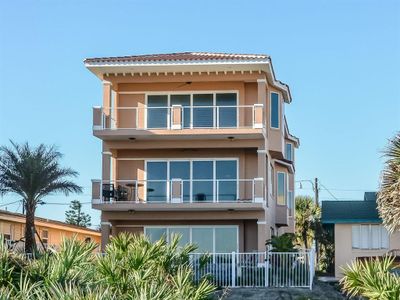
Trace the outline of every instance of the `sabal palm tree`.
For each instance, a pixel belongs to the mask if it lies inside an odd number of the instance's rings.
[[[295,213],[296,233],[299,243],[304,247],[308,249],[312,241],[315,236],[315,231],[319,221],[320,217],[320,208],[316,205],[311,197],[307,196],[297,196],[295,200]]]
[[[66,195],[73,192],[78,193],[82,192],[82,188],[68,179],[71,177],[76,177],[79,173],[69,168],[64,168],[60,166],[59,161],[62,156],[62,154],[56,150],[54,146],[47,146],[42,144],[35,148],[31,148],[28,143],[19,145],[11,141],[12,147],[4,146],[0,148],[0,194],[14,193],[22,197],[22,199],[26,214],[25,239],[25,249],[26,253],[33,253],[36,247],[35,238],[35,211],[37,207],[43,200],[43,198],[51,194],[60,192]]]
[[[385,163],[385,167],[382,174],[380,190],[378,194],[378,209],[384,225],[391,233],[400,229],[400,132],[398,132],[393,139],[389,140],[389,144],[384,152],[384,154],[387,159]]]

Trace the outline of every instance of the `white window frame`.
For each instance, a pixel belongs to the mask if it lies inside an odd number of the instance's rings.
[[[211,158],[207,158],[201,157],[203,158],[159,158],[161,159],[156,158],[144,159],[144,173],[145,183],[147,180],[147,164],[150,162],[167,162],[167,180],[166,178],[167,183],[171,182],[172,178],[170,178],[170,163],[173,162],[187,161],[190,165],[190,180],[189,178],[190,184],[190,203],[193,203],[192,193],[193,183],[193,161],[213,161],[213,178],[211,179],[213,182],[213,202],[217,202],[217,192],[216,181],[217,183],[216,174],[216,162],[219,161],[233,160],[236,161],[236,179],[238,182],[236,192],[239,196],[239,157],[231,157]],[[171,202],[170,195],[170,186],[171,185],[167,184],[167,203]],[[144,198],[147,199],[147,190],[145,187],[144,192]],[[178,180],[179,178],[173,178]]]
[[[165,226],[159,225],[150,225],[148,226],[144,226],[144,235],[148,235],[146,231],[150,228],[165,229],[166,229],[166,239],[167,243],[169,243],[170,229],[173,228],[189,228],[189,243],[193,244],[192,235],[192,229],[195,228],[211,228],[213,233],[213,238],[212,236],[213,244],[213,253],[216,253],[215,249],[216,245],[216,238],[215,229],[218,228],[235,228],[236,230],[236,250],[235,252],[239,253],[239,226],[237,225],[169,225]]]
[[[270,92],[270,102],[269,109],[270,121],[269,119],[270,128],[275,130],[279,130],[281,126],[281,107],[280,94],[276,92]],[[272,94],[274,94],[278,95],[278,127],[273,127],[272,124]]]
[[[389,249],[390,247],[390,235],[388,232],[388,242],[387,240],[388,247],[382,247],[383,243],[383,237],[382,230],[387,230],[380,224],[353,224],[351,228],[352,232],[352,242],[351,240],[353,250],[361,250],[378,251],[384,249]],[[379,233],[380,243],[380,247],[378,248],[373,248],[372,245],[372,227],[374,226],[379,226],[380,230]],[[368,248],[362,248],[361,245],[361,239],[362,241],[361,232],[361,227],[364,226],[368,226]],[[359,247],[354,247],[353,245],[354,243],[353,228],[357,228],[358,232],[358,236],[359,238],[358,243]]]
[[[276,173],[276,204],[279,206],[287,206],[288,204],[287,200],[288,184],[287,174],[286,172],[278,171]],[[279,193],[279,174],[283,174],[284,176],[284,194],[285,204],[280,204],[278,203]]]
[[[293,144],[289,142],[285,142],[285,159],[292,161],[294,161],[294,153]],[[290,160],[288,157],[287,146],[290,145]]]
[[[233,128],[239,128],[239,117],[240,105],[239,90],[205,90],[195,91],[189,90],[191,91],[171,91],[149,92],[145,92],[145,104],[146,112],[144,118],[144,126],[147,130],[147,119],[148,97],[151,96],[167,96],[168,100],[167,101],[167,127],[161,129],[171,129],[170,118],[171,120],[170,112],[169,108],[171,107],[171,95],[190,95],[190,128],[186,129],[206,129]],[[236,94],[237,106],[238,108],[236,112],[236,127],[220,127],[217,121],[219,121],[216,115],[216,110],[213,109],[213,127],[193,127],[193,94],[213,94],[213,107],[216,107],[216,94],[225,94],[230,93]]]

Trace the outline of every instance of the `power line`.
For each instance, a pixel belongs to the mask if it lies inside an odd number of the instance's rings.
[[[17,200],[17,201],[12,202],[0,205],[0,207],[2,207],[16,203],[21,202],[21,200]]]
[[[334,196],[321,182],[320,185],[320,186],[324,188],[334,199],[338,200],[337,197]]]

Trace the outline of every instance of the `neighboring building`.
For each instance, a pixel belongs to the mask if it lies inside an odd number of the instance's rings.
[[[293,209],[294,205],[294,151],[299,145],[299,140],[289,133],[285,115],[285,105],[292,101],[289,87],[276,79],[269,56],[245,54],[195,53],[180,53],[85,59],[85,66],[101,80],[103,85],[103,107],[93,107],[93,135],[102,140],[102,178],[92,182],[93,203],[92,207],[101,211],[103,248],[110,236],[122,232],[143,233],[156,240],[165,235],[168,240],[172,233],[181,233],[183,242],[198,243],[199,251],[222,252],[241,251],[265,251],[265,241],[275,234],[294,231]]]
[[[35,228],[41,240],[45,246],[51,246],[57,248],[63,237],[71,237],[76,236],[77,239],[84,240],[90,240],[99,244],[100,244],[101,236],[100,232],[92,229],[80,227],[53,220],[36,217],[35,220]],[[9,244],[12,249],[23,249],[24,245],[25,225],[25,215],[17,213],[13,213],[5,210],[0,210],[0,232],[4,237],[5,241]],[[41,249],[42,245],[37,235],[35,235],[37,244]]]
[[[396,232],[390,236],[382,225],[382,221],[379,217],[377,209],[376,197],[376,193],[372,192],[365,193],[364,201],[322,201],[322,222],[325,227],[334,230],[335,252],[335,277],[343,277],[341,269],[356,259],[363,259],[368,257],[381,256],[391,251],[400,249],[400,232]]]

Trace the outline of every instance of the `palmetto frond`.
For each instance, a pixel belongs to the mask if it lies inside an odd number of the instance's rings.
[[[388,145],[384,152],[384,154],[387,159],[385,163],[385,167],[382,173],[381,179],[380,190],[378,194],[378,209],[384,225],[391,233],[400,229],[400,133],[399,133],[391,140],[390,140]]]

